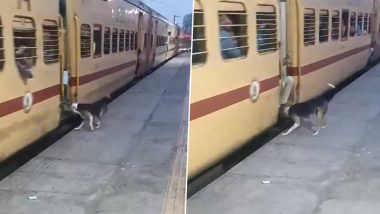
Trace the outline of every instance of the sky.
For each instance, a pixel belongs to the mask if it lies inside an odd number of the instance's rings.
[[[171,22],[175,21],[174,20],[174,14],[178,16],[181,16],[176,18],[176,23],[182,26],[184,16],[189,13],[192,13],[193,9],[193,0],[141,0],[145,3],[166,17]]]

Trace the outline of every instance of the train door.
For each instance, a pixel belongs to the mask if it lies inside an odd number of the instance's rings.
[[[148,19],[143,15],[147,13],[140,12],[139,14],[138,27],[138,33],[137,40],[138,46],[137,63],[136,72],[135,72],[137,76],[141,76],[146,72],[148,67],[149,57],[148,55],[150,51],[149,50],[148,45],[149,37],[148,39],[149,31],[149,19]],[[148,15],[145,16],[149,17]]]
[[[137,63],[136,70],[135,72],[136,76],[140,76],[141,74],[142,67],[145,67],[143,66],[142,65],[142,27],[143,29],[144,16],[142,12],[139,13],[138,24],[138,29],[137,38],[135,38],[137,42]]]
[[[156,20],[155,19],[154,24],[153,38],[152,45],[153,43],[152,47],[153,57],[152,61],[152,65],[154,66],[156,58],[156,52],[157,44],[156,40],[157,42],[158,30],[158,21]]]
[[[151,70],[153,66],[154,51],[153,47],[154,37],[154,27],[153,29],[154,23],[152,13],[153,12],[150,12],[149,17],[148,26],[146,34],[146,41],[147,39],[145,46],[146,46],[145,50],[147,55],[147,66],[145,72]]]

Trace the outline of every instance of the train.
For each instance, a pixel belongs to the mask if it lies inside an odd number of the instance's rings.
[[[158,12],[138,0],[18,0],[16,1],[1,1],[0,11],[0,163],[32,144],[42,137],[55,130],[59,127],[65,114],[62,114],[74,103],[93,103],[109,95],[132,81],[140,78],[179,53],[179,43],[180,27],[170,22]]]
[[[288,106],[318,97],[328,90],[328,83],[337,85],[380,58],[380,15],[380,0],[282,0],[194,0],[194,13],[191,86],[188,179],[193,180],[250,142],[258,136],[278,123],[282,111]]]

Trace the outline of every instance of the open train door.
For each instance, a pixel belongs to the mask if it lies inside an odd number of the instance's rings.
[[[136,39],[137,39],[137,47],[138,45],[137,52],[137,63],[136,70],[135,72],[136,76],[141,76],[142,70],[143,72],[143,67],[144,67],[142,62],[143,60],[143,56],[142,51],[143,47],[142,43],[143,38],[142,31],[144,21],[144,17],[143,12],[139,12],[138,25],[138,35]]]
[[[151,13],[149,14],[145,12],[139,12],[138,28],[137,45],[138,46],[137,51],[137,62],[136,73],[135,71],[136,76],[142,76],[148,70],[149,66],[149,62],[150,44],[150,39],[151,29],[149,29],[151,21]]]
[[[154,23],[154,29],[152,35],[153,35],[152,46],[152,51],[153,55],[152,62],[152,66],[154,66],[155,65],[156,55],[157,42],[155,41],[157,41],[158,31],[158,20],[155,20]]]
[[[145,39],[147,40],[146,43],[147,43],[145,49],[147,56],[147,66],[145,70],[145,72],[146,72],[150,71],[153,67],[154,63],[154,52],[155,54],[154,41],[155,29],[154,27],[155,23],[153,19],[153,14],[151,10],[150,9],[149,17],[148,26],[146,34],[147,35]]]

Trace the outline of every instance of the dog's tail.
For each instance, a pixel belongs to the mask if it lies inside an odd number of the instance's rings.
[[[337,92],[336,87],[336,86],[330,83],[328,85],[331,89],[325,93],[324,98],[329,102],[333,99]]]

